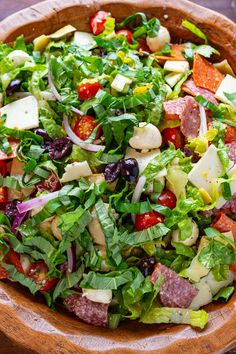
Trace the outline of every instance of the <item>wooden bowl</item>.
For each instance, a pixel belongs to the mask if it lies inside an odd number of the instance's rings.
[[[183,325],[175,326],[145,325],[130,321],[124,322],[115,330],[93,327],[83,323],[64,310],[54,312],[46,307],[41,298],[35,298],[20,286],[6,282],[0,282],[0,311],[1,315],[0,330],[9,340],[12,348],[8,351],[2,351],[4,343],[1,343],[0,353],[22,354],[37,353],[48,354],[61,353],[65,354],[82,353],[157,353],[198,354],[223,353],[232,348],[236,345],[236,331],[234,327],[236,323],[236,293],[227,304],[210,304],[206,309],[210,315],[209,323],[204,331],[199,331]],[[88,31],[88,19],[96,11],[101,9],[110,11],[118,19],[139,11],[145,12],[149,17],[156,16],[170,30],[173,40],[180,38],[196,41],[195,37],[181,27],[182,20],[187,19],[197,24],[205,33],[210,41],[222,54],[222,59],[226,57],[236,71],[236,25],[223,16],[184,0],[120,0],[116,1],[108,0],[93,1],[87,0],[49,0],[10,16],[0,24],[0,39],[6,42],[11,42],[19,35],[24,34],[28,42],[41,34],[48,34],[69,23],[83,31]]]

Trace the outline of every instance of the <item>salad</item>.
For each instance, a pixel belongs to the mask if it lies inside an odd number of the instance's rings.
[[[20,283],[33,294],[42,294],[49,307],[59,310],[61,304],[88,324],[116,328],[123,319],[137,320],[145,324],[178,323],[204,328],[208,320],[208,313],[201,307],[214,301],[228,301],[234,291],[233,281],[236,273],[235,248],[236,228],[236,78],[228,60],[218,60],[220,53],[208,43],[206,35],[197,27],[185,19],[181,26],[195,34],[197,44],[188,42],[172,43],[168,29],[162,26],[157,18],[147,19],[144,13],[136,13],[117,23],[109,12],[99,11],[89,21],[91,33],[81,32],[69,25],[49,35],[42,35],[29,44],[25,43],[23,36],[18,37],[12,47],[1,43],[0,50],[0,278]]]

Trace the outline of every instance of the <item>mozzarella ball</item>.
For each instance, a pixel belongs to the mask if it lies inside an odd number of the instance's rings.
[[[180,240],[179,237],[179,230],[174,230],[172,233],[172,241],[177,242],[179,242],[187,246],[191,246],[195,244],[199,235],[199,230],[197,225],[192,219],[192,231],[191,236],[184,240]]]
[[[15,50],[8,54],[8,58],[13,61],[14,65],[18,66],[23,64],[28,61],[31,61],[31,57],[25,52],[21,50]]]
[[[160,26],[160,29],[157,36],[155,37],[147,37],[146,40],[148,46],[152,52],[154,52],[161,51],[161,50],[168,42],[169,44],[171,39],[170,36],[169,32],[166,27]]]
[[[132,148],[141,150],[148,149],[156,149],[160,147],[162,143],[162,138],[161,134],[159,130],[156,126],[151,123],[149,123],[141,122],[140,124],[139,122],[139,127],[135,127],[134,129],[134,133],[133,137],[129,139],[129,144]]]

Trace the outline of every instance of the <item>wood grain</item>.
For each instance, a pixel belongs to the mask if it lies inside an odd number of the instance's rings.
[[[212,304],[206,308],[210,315],[210,321],[205,331],[198,331],[186,326],[147,326],[134,322],[125,322],[115,331],[102,328],[95,328],[81,322],[77,319],[61,309],[56,313],[47,308],[40,297],[32,297],[23,287],[5,282],[0,283],[0,309],[1,313],[0,330],[0,338],[7,338],[0,347],[0,353],[7,354],[56,354],[97,353],[114,354],[157,353],[164,354],[200,354],[222,353],[234,347],[236,340],[235,328],[236,322],[236,293],[228,304]],[[158,0],[154,1],[132,0],[121,0],[117,1],[107,0],[93,1],[79,0],[50,0],[15,15],[0,24],[0,38],[10,42],[19,34],[24,33],[28,41],[39,34],[52,32],[69,22],[82,30],[88,29],[87,22],[90,15],[100,8],[111,11],[119,19],[134,12],[143,11],[149,16],[158,16],[171,31],[173,36],[186,38],[192,40],[192,36],[180,26],[182,19],[187,18],[197,23],[205,31],[211,42],[221,50],[224,57],[228,57],[232,65],[236,68],[236,40],[235,36],[236,25],[222,17],[201,8],[184,0]],[[168,19],[164,20],[165,13],[169,15]],[[25,0],[20,5],[30,3]]]
[[[232,0],[191,0],[194,2],[199,5],[207,7],[216,11],[223,14],[233,20],[236,21],[236,11],[232,9]],[[44,0],[0,0],[0,21],[13,13],[29,6],[35,5],[37,3]]]

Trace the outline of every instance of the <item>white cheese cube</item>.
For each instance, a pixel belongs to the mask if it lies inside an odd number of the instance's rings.
[[[21,50],[15,50],[10,53],[9,53],[7,57],[11,60],[12,60],[15,65],[18,66],[23,64],[28,61],[30,61],[32,60],[30,56],[25,52]]]
[[[166,82],[170,87],[174,87],[181,78],[183,76],[181,75],[183,74],[174,72],[172,73],[171,73],[165,76],[165,80]]]
[[[189,63],[186,61],[173,61],[167,60],[165,63],[164,68],[165,70],[177,73],[183,73],[188,70],[189,70]]]
[[[227,60],[227,59],[224,60],[218,63],[214,63],[213,65],[223,74],[225,74],[223,75],[229,74],[235,77],[235,75],[232,68],[231,67]]]
[[[140,124],[139,122],[139,127],[135,127],[134,129],[134,133],[133,137],[129,139],[129,144],[132,148],[137,149],[143,150],[148,149],[155,149],[160,147],[162,143],[162,138],[161,134],[159,130],[156,126],[151,123],[141,122]]]
[[[82,161],[84,162],[74,162],[70,164],[68,164],[65,168],[65,172],[62,177],[61,180],[62,184],[63,183],[79,179],[81,177],[87,177],[93,174],[92,173],[92,172],[87,161]]]
[[[93,38],[93,34],[92,33],[76,31],[74,34],[74,44],[76,44],[78,46],[85,47],[89,49],[94,48],[96,45],[96,43]]]
[[[199,188],[204,188],[212,196],[212,180],[219,177],[224,173],[224,169],[222,164],[218,156],[218,149],[212,144],[208,149],[204,155],[195,165],[188,175],[189,181],[195,186]]]
[[[129,86],[132,82],[132,80],[131,79],[120,74],[117,74],[111,84],[111,87],[115,90],[119,92],[126,92],[128,90]]]
[[[111,302],[112,298],[112,290],[108,289],[105,290],[101,289],[92,289],[82,288],[83,295],[81,296],[85,297],[91,301],[105,304],[109,304]]]
[[[226,75],[215,94],[215,96],[216,98],[224,103],[230,104],[232,107],[233,108],[236,110],[236,99],[232,102],[225,97],[224,93],[230,93],[228,94],[236,93],[236,78],[230,75]]]
[[[199,291],[197,295],[194,298],[189,307],[190,309],[197,310],[201,307],[208,304],[212,302],[212,294],[209,286],[205,280],[205,278],[202,278],[199,283],[194,284],[194,285]]]
[[[35,97],[31,95],[22,99],[13,102],[5,106],[0,109],[0,116],[6,115],[7,117],[5,123],[6,127],[20,130],[24,130],[28,129],[37,128],[39,124],[38,103]]]

